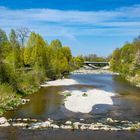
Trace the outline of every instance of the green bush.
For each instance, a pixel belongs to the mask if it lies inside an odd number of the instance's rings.
[[[67,93],[66,92],[65,97],[71,96],[71,95],[70,91],[69,93]]]
[[[82,96],[84,97],[88,96],[85,92]]]

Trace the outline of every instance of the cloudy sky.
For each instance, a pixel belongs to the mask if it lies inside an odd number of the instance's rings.
[[[11,28],[15,29],[23,26],[28,27],[32,31],[39,33],[49,42],[54,39],[60,39],[64,45],[70,46],[74,55],[84,54],[83,55],[95,53],[102,56],[106,56],[110,54],[115,48],[120,47],[126,42],[130,42],[140,34],[140,0],[21,0],[23,1],[15,0],[0,0],[0,28],[4,29],[8,34]]]

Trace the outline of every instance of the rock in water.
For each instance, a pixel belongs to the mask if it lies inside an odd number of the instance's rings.
[[[4,117],[1,117],[0,120],[0,125],[6,123],[7,121],[8,120]]]
[[[0,127],[5,127],[10,126],[10,125],[5,117],[1,117],[0,120]]]
[[[65,124],[67,125],[71,125],[73,123],[70,121],[66,121]]]

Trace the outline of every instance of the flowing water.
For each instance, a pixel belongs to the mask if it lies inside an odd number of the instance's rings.
[[[42,88],[36,93],[27,97],[28,98],[30,99],[30,102],[17,108],[16,110],[12,111],[8,111],[5,115],[6,118],[36,118],[42,120],[46,120],[47,118],[51,118],[58,121],[71,120],[75,120],[83,118],[89,120],[89,121],[104,118],[110,117],[114,119],[124,120],[139,121],[140,121],[140,88],[136,88],[119,76],[106,74],[73,74],[69,76],[81,84],[77,85],[65,86],[54,87],[56,86],[50,87]],[[85,92],[90,89],[96,89],[94,88],[98,89],[113,93],[116,95],[112,97],[113,105],[100,104],[96,105],[90,113],[75,113],[70,111],[65,108],[64,103],[64,97],[61,93],[65,91],[66,90],[80,90]],[[17,135],[18,132],[27,134],[27,139],[31,137],[32,136],[28,133],[33,133],[33,132],[18,130],[14,128],[11,128],[10,130],[2,130],[0,134],[0,139],[2,136],[2,132],[4,131],[5,136],[7,136],[9,132],[10,131],[14,131],[12,135]],[[41,131],[37,130],[39,131],[36,133],[41,133],[39,139],[44,139],[45,136],[46,138],[46,132],[51,140],[48,130],[47,132]],[[59,130],[56,134],[58,133],[58,137],[56,136],[57,139],[65,139],[67,135],[68,134],[64,133],[60,136],[61,130]],[[72,135],[70,131],[69,134],[73,139],[77,139],[77,135],[81,135],[80,132],[74,132]],[[138,135],[133,135],[129,134],[131,139],[137,139],[140,133],[136,134]],[[86,132],[82,135],[86,136],[89,135],[93,136],[92,132]],[[115,132],[109,134],[112,136],[113,135],[118,135],[118,132],[114,133]],[[96,134],[95,138],[99,138],[100,134]],[[95,112],[94,109],[98,107],[99,111]],[[120,134],[119,132],[120,137],[125,138]],[[124,135],[128,136],[129,135],[125,133]],[[105,135],[109,135],[108,133],[106,134],[105,132]],[[104,131],[102,134],[104,135]],[[115,139],[115,137],[112,138]],[[52,133],[54,132],[49,132]],[[33,135],[32,138],[33,140]]]
[[[74,74],[69,77],[77,81],[82,84],[77,85],[67,86],[51,87],[41,88],[36,94],[28,96],[27,98],[31,100],[28,104],[20,106],[19,108],[13,111],[9,111],[4,115],[8,118],[35,118],[39,119],[44,120],[47,118],[51,118],[55,120],[62,120],[72,118],[70,119],[89,118],[97,118],[97,119],[101,118],[110,117],[116,119],[127,120],[136,121],[140,121],[140,88],[137,88],[131,85],[119,76],[104,74]],[[64,100],[64,96],[60,94],[62,92],[66,90],[81,90],[85,92],[89,89],[93,89],[95,88],[109,92],[113,92],[116,96],[112,97],[113,103],[113,105],[96,105],[96,107],[98,107],[100,111],[96,112],[92,111],[89,113],[84,114],[80,113],[75,113],[70,111],[65,108],[63,104]]]

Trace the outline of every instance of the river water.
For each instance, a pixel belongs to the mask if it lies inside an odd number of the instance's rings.
[[[51,118],[55,120],[77,119],[85,118],[88,119],[98,119],[103,118],[110,117],[114,119],[127,120],[136,121],[140,121],[140,88],[137,88],[131,85],[126,81],[119,76],[106,74],[73,74],[69,77],[77,81],[82,84],[77,85],[67,86],[51,87],[41,88],[36,94],[28,96],[27,98],[30,98],[31,101],[28,104],[20,106],[19,108],[14,111],[9,111],[4,115],[8,118],[35,118],[39,119],[44,120],[47,118]],[[113,92],[116,96],[112,97],[113,103],[113,105],[105,105],[107,104],[102,105],[100,104],[95,106],[100,110],[95,112],[94,110],[89,113],[75,113],[70,111],[65,108],[63,104],[64,100],[64,95],[63,97],[60,93],[66,90],[81,90],[86,92],[89,89],[93,89],[95,88],[109,92]]]
[[[27,97],[30,99],[30,102],[17,108],[16,110],[12,111],[8,111],[5,115],[6,118],[35,118],[41,120],[46,120],[47,118],[51,118],[58,121],[73,120],[78,120],[82,118],[88,121],[98,120],[103,118],[112,117],[110,118],[121,120],[140,121],[140,88],[137,88],[132,85],[119,76],[106,74],[73,74],[69,76],[81,84],[77,85],[65,86],[54,87],[56,86],[50,87],[42,88],[36,93]],[[24,139],[22,135],[26,135],[26,139],[41,139],[39,140],[48,139],[71,139],[76,140],[77,138],[86,139],[87,137],[90,139],[100,139],[104,138],[104,140],[111,139],[115,140],[122,139],[120,140],[127,139],[139,139],[140,133],[138,132],[133,134],[126,132],[110,132],[110,133],[99,131],[101,132],[96,132],[86,131],[85,133],[78,131],[73,132],[64,130],[65,131],[59,130],[55,131],[51,130],[38,130],[34,131],[28,130],[22,130],[17,128],[13,128],[0,129],[0,139],[8,139],[12,140],[19,139]],[[94,88],[113,93],[116,95],[112,97],[113,105],[102,105],[100,104],[95,107],[99,107],[99,111],[95,112],[94,110],[89,113],[75,113],[68,110],[64,107],[64,97],[61,93],[67,90],[81,90],[85,92],[90,89],[96,89]]]

